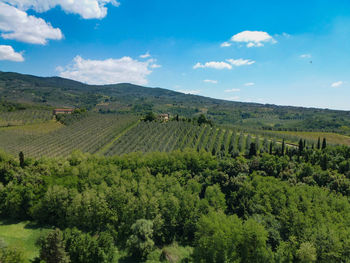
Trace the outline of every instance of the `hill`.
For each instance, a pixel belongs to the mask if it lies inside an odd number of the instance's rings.
[[[25,107],[84,107],[92,111],[124,113],[144,113],[150,111],[159,112],[167,112],[171,114],[192,117],[203,113],[218,124],[225,124],[262,130],[293,131],[323,131],[350,134],[350,112],[334,110],[285,106],[281,106],[266,104],[248,103],[220,100],[201,96],[185,94],[160,88],[150,88],[124,83],[112,85],[88,85],[75,81],[58,77],[40,77],[8,72],[0,72],[0,96],[4,102],[25,104]]]

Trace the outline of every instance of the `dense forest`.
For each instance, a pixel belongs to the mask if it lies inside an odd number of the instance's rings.
[[[334,147],[320,144],[316,149],[304,148],[302,142],[297,149],[291,148],[265,153],[256,152],[253,142],[247,155],[229,156],[217,156],[202,150],[198,152],[190,149],[168,153],[133,153],[121,156],[104,157],[75,152],[67,158],[34,160],[21,154],[18,159],[4,153],[0,154],[0,216],[9,220],[30,220],[34,224],[53,229],[38,239],[37,244],[40,252],[35,262],[113,262],[116,258],[116,251],[124,251],[118,262],[346,262],[350,260],[349,248],[350,244],[350,148],[345,146]],[[23,262],[20,248],[14,249],[3,245],[0,254],[1,262]]]

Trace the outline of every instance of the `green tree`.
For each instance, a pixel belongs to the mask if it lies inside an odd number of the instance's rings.
[[[298,151],[299,149],[299,154],[301,154],[303,152],[304,148],[304,144],[302,139],[300,139],[299,142]]]
[[[323,138],[322,147],[322,149],[325,149],[327,146],[326,138]]]
[[[151,122],[157,119],[156,115],[152,112],[148,112],[144,118],[144,121],[148,121]]]
[[[19,152],[19,157],[20,167],[23,168],[24,168],[25,163],[24,162],[24,155],[22,151]]]
[[[58,229],[56,229],[48,233],[46,237],[42,237],[38,239],[37,244],[38,245],[40,250],[39,255],[40,260],[44,260],[47,263],[69,263],[70,259],[66,251],[65,252],[65,247],[63,239],[63,235],[61,231]]]
[[[316,262],[317,257],[316,250],[316,249],[312,243],[308,242],[305,242],[301,244],[299,249],[297,251],[297,256],[299,259],[301,263],[309,263]]]
[[[242,262],[238,251],[242,238],[242,221],[236,215],[232,216],[226,216],[223,212],[211,212],[207,215],[201,217],[197,225],[196,240],[195,242],[194,255],[195,262],[206,262],[210,263],[215,262],[219,263],[224,262]]]
[[[23,253],[20,249],[13,247],[7,247],[6,244],[2,243],[2,240],[0,240],[0,262],[3,263],[22,263],[26,262],[24,256],[23,257]]]
[[[317,145],[317,149],[321,149],[321,144],[320,137],[318,137]]]
[[[266,242],[268,238],[268,234],[264,227],[258,223],[253,219],[248,219],[243,225],[242,242],[240,248],[241,258],[244,259],[244,262],[253,262],[255,263],[260,262],[264,263],[267,262],[271,262],[272,253],[267,247]]]
[[[150,252],[154,249],[153,232],[153,222],[149,220],[143,219],[139,219],[133,224],[131,228],[132,234],[127,241],[127,248],[129,252],[134,258],[144,260]]]
[[[64,236],[65,246],[70,258],[72,262],[77,263],[106,263],[113,262],[114,254],[115,251],[113,238],[109,234],[105,232],[99,233],[92,236],[77,229],[73,228],[74,229],[66,229],[64,232]]]
[[[285,154],[285,140],[284,138],[282,142],[281,155],[284,156]]]
[[[249,157],[252,157],[257,155],[256,143],[250,143],[249,153]]]

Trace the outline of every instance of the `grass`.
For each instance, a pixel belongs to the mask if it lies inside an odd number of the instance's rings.
[[[295,136],[300,137],[304,139],[307,139],[317,141],[319,137],[320,139],[321,137],[321,143],[323,138],[326,138],[327,142],[331,144],[335,144],[344,145],[350,146],[350,137],[348,136],[343,135],[335,133],[327,132],[303,132],[285,131],[281,131],[277,133]]]
[[[15,131],[20,132],[26,134],[43,134],[52,132],[60,128],[64,127],[64,125],[54,120],[50,120],[50,121],[42,123],[32,124],[17,126],[2,127],[1,126],[0,131]]]
[[[14,222],[0,221],[0,238],[4,241],[6,245],[18,248],[23,251],[25,257],[28,263],[32,259],[38,255],[38,249],[35,245],[36,240],[49,229],[40,228],[34,225],[28,221],[24,222]]]

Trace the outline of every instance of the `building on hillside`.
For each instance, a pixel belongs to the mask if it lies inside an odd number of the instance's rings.
[[[169,121],[169,116],[170,118],[169,114],[159,114],[158,117],[159,120],[162,121]]]
[[[74,109],[54,109],[53,111],[53,115],[62,114],[69,114],[73,113]]]

